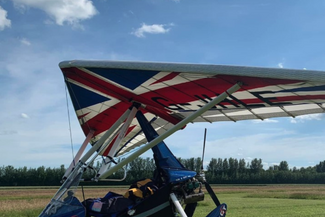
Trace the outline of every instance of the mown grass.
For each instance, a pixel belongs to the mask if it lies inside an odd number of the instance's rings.
[[[265,217],[282,216],[325,216],[325,185],[269,185],[251,186],[247,185],[243,186],[239,185],[212,186],[220,201],[227,203],[228,207],[227,216],[253,217],[261,216]],[[0,188],[0,217],[30,217],[38,216],[41,211],[45,207],[57,190],[56,188]],[[85,197],[101,197],[109,191],[113,191],[122,194],[125,192],[127,187],[111,187],[89,187],[85,188]],[[194,216],[199,217],[205,216],[216,207],[208,194],[205,194],[205,200],[199,203]],[[80,188],[76,195],[81,200],[83,200]]]
[[[228,186],[223,186],[213,187],[220,201],[227,203],[228,207],[227,217],[236,217],[238,216],[243,217],[270,217],[279,216],[283,217],[292,216],[325,216],[325,185],[278,185],[242,186],[238,185]],[[205,216],[215,207],[210,197],[207,194],[204,202],[199,203],[195,215],[197,217],[201,217]]]

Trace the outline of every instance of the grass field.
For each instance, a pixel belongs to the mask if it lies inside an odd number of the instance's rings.
[[[325,185],[249,185],[245,186],[237,185],[212,186],[220,201],[227,203],[228,207],[227,216],[238,216],[242,217],[263,216],[316,216],[325,216]],[[22,217],[27,216],[32,217],[37,216],[48,203],[51,198],[56,192],[57,188],[0,188],[0,217]],[[126,191],[126,187],[88,187],[84,189],[85,198],[96,197],[102,197],[109,191],[113,191],[122,194]],[[210,197],[206,193],[205,200],[199,203],[195,215],[197,217],[205,216],[215,207]],[[79,189],[76,196],[83,201],[81,189]]]

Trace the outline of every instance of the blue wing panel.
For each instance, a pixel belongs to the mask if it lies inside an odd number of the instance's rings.
[[[325,89],[325,85],[320,85],[322,86],[317,86],[305,87],[292,89],[277,91],[278,92],[307,92],[311,91],[309,92],[316,91],[324,91]]]
[[[106,101],[110,100],[110,98],[105,97],[81,87],[72,83],[68,83],[67,81],[67,87],[68,87],[75,110],[78,110],[84,108]]]
[[[155,75],[159,73],[159,71],[136,70],[120,69],[100,68],[85,68],[99,75],[115,82],[132,90],[133,90],[146,81]]]

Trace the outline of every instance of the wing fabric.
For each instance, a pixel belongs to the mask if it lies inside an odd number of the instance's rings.
[[[86,136],[90,130],[96,131],[90,143],[95,143],[135,101],[145,106],[141,110],[159,134],[164,132],[183,119],[203,106],[239,81],[243,84],[241,89],[193,121],[195,122],[236,121],[254,119],[265,119],[275,117],[293,117],[306,114],[321,113],[325,111],[325,72],[306,70],[274,69],[266,68],[213,65],[161,63],[102,61],[66,61],[59,64],[63,73],[78,119]],[[147,142],[136,119],[133,119],[126,136],[121,144],[119,154],[125,153],[137,146]]]

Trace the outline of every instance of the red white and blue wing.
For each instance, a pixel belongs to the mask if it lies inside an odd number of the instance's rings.
[[[77,116],[85,135],[92,129],[95,133],[90,143],[94,144],[134,102],[138,102],[145,106],[141,110],[159,133],[164,132],[183,119],[191,114],[238,82],[242,83],[241,89],[193,121],[198,122],[235,121],[253,119],[265,119],[275,117],[293,117],[306,114],[321,113],[325,111],[325,72],[306,70],[299,70],[213,65],[162,63],[107,61],[66,61],[59,64],[64,76]],[[133,119],[126,136],[121,144],[119,154],[122,154],[139,145],[144,144],[146,140],[136,119]],[[108,154],[106,150],[103,154]]]

